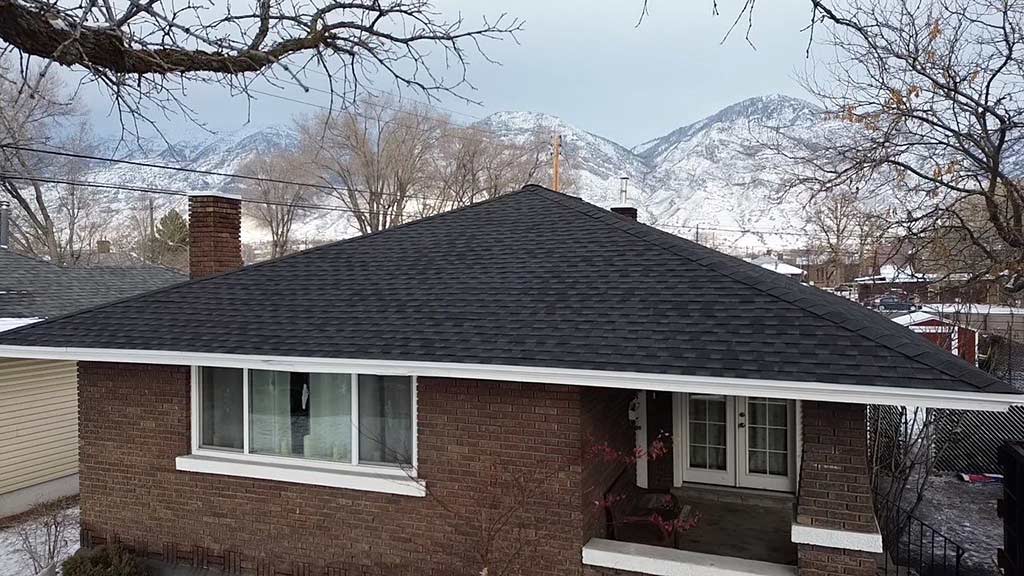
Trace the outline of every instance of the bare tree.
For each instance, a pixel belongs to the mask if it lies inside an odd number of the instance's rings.
[[[814,238],[822,247],[826,255],[826,263],[831,270],[829,275],[834,285],[839,285],[846,281],[847,272],[846,265],[851,253],[855,253],[859,247],[858,224],[862,219],[862,213],[854,194],[837,192],[833,194],[817,196],[806,208],[806,221]]]
[[[432,159],[431,175],[427,200],[417,205],[421,216],[442,212],[483,200],[493,198],[546,178],[545,171],[549,163],[550,143],[541,133],[531,134],[521,141],[507,140],[491,129],[479,126],[460,126],[446,119],[440,139],[437,153]]]
[[[336,2],[325,0],[298,3],[275,0],[213,4],[192,0],[174,4],[131,0],[0,0],[0,51],[17,54],[26,62],[36,57],[45,61],[40,79],[46,78],[53,64],[84,72],[86,80],[104,87],[121,115],[123,127],[137,132],[139,122],[155,126],[147,109],[155,106],[166,113],[193,116],[183,89],[191,82],[218,83],[247,96],[254,80],[262,77],[272,84],[293,83],[307,89],[313,73],[325,76],[332,95],[351,103],[373,79],[390,78],[398,85],[433,97],[440,92],[461,96],[468,84],[466,76],[469,49],[483,55],[481,41],[513,37],[522,23],[503,14],[494,20],[483,19],[479,26],[467,26],[461,16],[448,20],[440,15],[430,0],[405,0]],[[40,81],[18,82],[36,91]]]
[[[30,520],[16,525],[15,532],[20,549],[28,556],[33,568],[33,573],[41,573],[46,569],[51,568],[68,556],[72,550],[71,546],[77,538],[75,531],[77,527],[76,517],[73,509],[73,501],[66,499],[60,499],[35,505],[27,514]]]
[[[0,194],[9,197],[14,208],[12,227],[14,245],[18,251],[46,258],[57,264],[73,264],[101,232],[106,223],[96,216],[108,203],[99,193],[73,184],[87,168],[85,161],[69,157],[57,159],[36,154],[25,148],[41,147],[55,147],[71,151],[84,150],[95,145],[90,127],[80,119],[80,108],[55,79],[44,80],[29,72],[29,77],[35,79],[40,87],[34,96],[0,80],[0,126]],[[4,63],[0,60],[0,70],[4,69]]]
[[[359,231],[364,234],[386,229],[405,221],[408,204],[415,201],[416,192],[426,180],[431,155],[435,153],[443,124],[439,117],[418,106],[400,106],[390,100],[362,99],[358,106],[333,116],[326,114],[314,117],[299,124],[303,153],[319,171],[327,194],[336,199],[351,212]]]
[[[308,210],[306,206],[316,201],[321,193],[315,186],[314,179],[308,177],[308,165],[300,155],[292,152],[279,152],[271,154],[256,154],[242,166],[240,173],[259,180],[246,179],[241,189],[243,197],[254,201],[245,204],[245,213],[255,220],[259,227],[267,230],[271,235],[271,258],[282,256],[290,251],[290,237],[293,226]]]
[[[930,263],[949,277],[963,277],[967,282],[999,276],[1007,293],[1024,291],[1024,192],[1020,184],[1020,159],[1024,106],[1017,96],[1024,85],[1024,4],[1019,0],[994,1],[960,0],[854,0],[838,8],[813,2],[824,23],[824,51],[835,56],[820,68],[825,76],[805,78],[805,85],[824,102],[832,118],[849,126],[846,137],[801,155],[806,174],[798,185],[818,197],[857,191],[859,199],[868,201],[885,195],[898,198],[901,205],[888,212],[886,225],[912,245],[919,259],[934,255]]]

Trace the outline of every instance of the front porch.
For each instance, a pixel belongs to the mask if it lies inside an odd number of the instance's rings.
[[[816,569],[820,574],[874,575],[876,553],[882,551],[871,503],[866,456],[866,425],[863,405],[776,398],[648,391],[637,395],[629,411],[636,437],[632,439],[636,467],[606,489],[601,500],[606,508],[603,531],[594,531],[583,551],[584,563],[592,568],[586,574],[606,575],[627,572],[665,576],[686,575],[791,575]]]
[[[699,485],[687,485],[671,489],[682,515],[697,518],[695,527],[676,531],[666,540],[657,526],[649,522],[616,521],[612,536],[616,541],[667,547],[710,555],[724,555],[737,558],[790,566],[797,564],[797,546],[791,540],[791,529],[794,519],[794,497],[790,494]],[[619,516],[630,514],[624,510]]]

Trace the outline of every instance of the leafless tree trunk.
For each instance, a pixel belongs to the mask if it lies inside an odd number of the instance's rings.
[[[257,201],[244,204],[246,214],[253,218],[261,228],[268,230],[271,235],[271,257],[276,258],[290,252],[290,235],[297,218],[306,213],[305,206],[316,201],[320,193],[312,179],[306,177],[309,173],[308,164],[298,154],[282,152],[271,155],[257,154],[244,164],[240,173],[261,180],[245,180],[242,189],[243,197]],[[302,186],[306,180],[311,186]]]

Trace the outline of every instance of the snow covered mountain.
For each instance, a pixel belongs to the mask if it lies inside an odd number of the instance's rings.
[[[529,112],[499,112],[477,122],[502,138],[518,142],[540,133],[561,134],[566,168],[575,184],[570,192],[607,208],[620,203],[620,177],[629,177],[629,203],[638,206],[641,220],[677,234],[693,238],[699,232],[701,241],[732,252],[800,246],[803,238],[786,233],[804,227],[799,199],[785,198],[779,203],[779,182],[786,170],[769,144],[780,142],[780,132],[790,138],[823,140],[828,127],[815,106],[802,100],[774,94],[741,101],[695,123],[683,126],[631,149],[606,138],[571,125],[554,116]],[[141,162],[228,173],[236,172],[249,157],[296,145],[297,136],[285,127],[248,128],[234,133],[203,137],[117,156]],[[118,164],[96,164],[86,175],[92,181],[195,191],[226,188],[230,183],[222,177]],[[343,212],[326,212],[298,227],[294,235],[300,242],[338,238],[354,233]],[[157,210],[185,206],[181,197],[162,196]],[[256,242],[265,236],[251,226],[244,226],[243,241]],[[132,194],[123,193],[125,207],[131,205]]]

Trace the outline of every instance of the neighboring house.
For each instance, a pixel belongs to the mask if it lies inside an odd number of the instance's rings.
[[[892,264],[881,265],[879,273],[875,275],[855,278],[853,282],[857,288],[859,301],[866,304],[877,298],[893,293],[899,293],[924,301],[928,299],[930,286],[936,281],[936,276],[916,273],[908,268],[902,268]]]
[[[807,273],[802,269],[786,263],[772,255],[764,255],[759,257],[748,260],[748,261],[761,267],[794,279],[802,281]]]
[[[10,358],[0,354],[0,517],[18,513],[43,500],[78,493],[77,365],[73,360],[61,360]],[[6,331],[47,318],[57,317],[114,300],[152,290],[185,280],[182,274],[155,266],[66,268],[15,253],[0,240],[0,332]],[[0,239],[6,237],[0,228]]]
[[[438,216],[240,269],[240,201],[227,196],[195,195],[190,198],[192,282],[0,335],[0,355],[79,362],[82,545],[117,541],[154,560],[234,573],[299,576],[516,573],[554,576],[652,574],[776,574],[872,576],[882,544],[873,510],[866,450],[866,405],[879,403],[999,411],[1024,400],[1003,383],[871,310],[569,196],[535,186]],[[684,514],[701,513],[699,525],[657,545],[616,525],[635,516],[608,514],[599,504],[635,487],[673,491]],[[632,468],[614,455],[655,444],[651,438],[669,442],[667,453]]]
[[[918,311],[892,317],[892,321],[926,337],[937,345],[970,363],[974,365],[978,365],[978,331],[969,327],[927,312]]]

